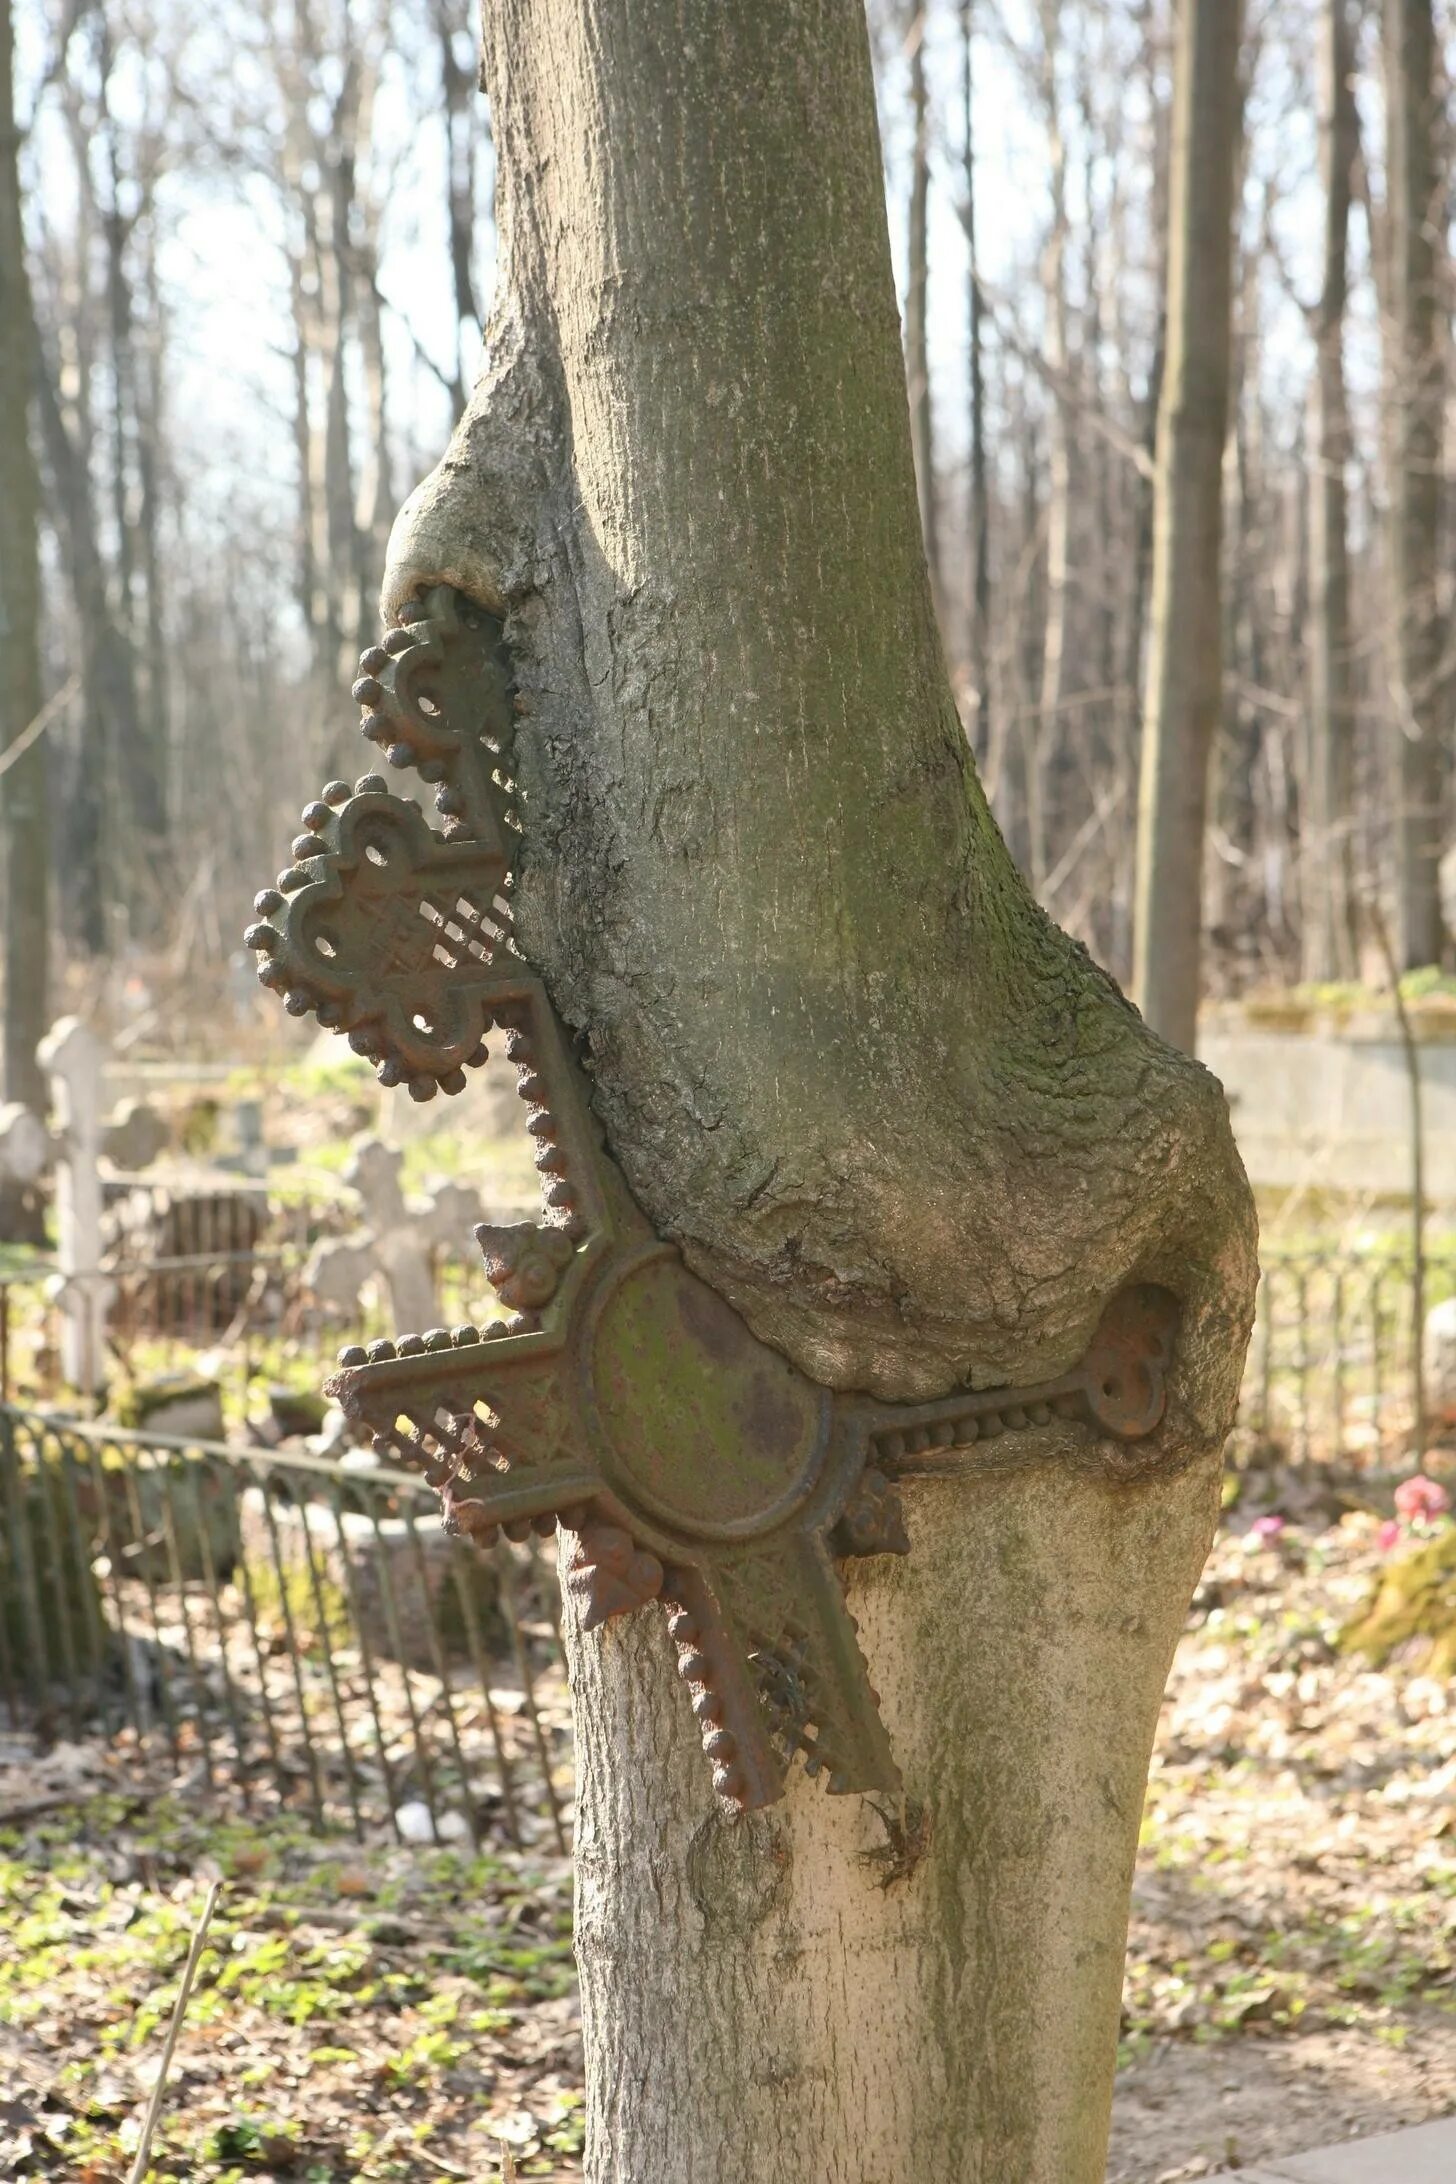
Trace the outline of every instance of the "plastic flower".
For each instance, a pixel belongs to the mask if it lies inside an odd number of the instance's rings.
[[[1408,1523],[1431,1522],[1448,1512],[1451,1505],[1450,1495],[1443,1486],[1423,1474],[1418,1473],[1398,1486],[1394,1497],[1397,1514]]]

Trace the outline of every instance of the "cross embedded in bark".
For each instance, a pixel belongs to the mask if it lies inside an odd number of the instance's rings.
[[[331,786],[306,811],[292,866],[258,898],[260,975],[296,1014],[310,1009],[417,1099],[460,1089],[492,1025],[505,1032],[543,1176],[546,1222],[477,1230],[489,1277],[514,1316],[489,1328],[437,1329],[345,1351],[330,1389],[384,1455],[424,1469],[455,1528],[480,1541],[563,1525],[569,1541],[565,1578],[588,1627],[660,1598],[718,1792],[744,1809],[773,1802],[796,1751],[833,1791],[895,1791],[900,1780],[833,1558],[908,1549],[894,1478],[956,1463],[977,1442],[1074,1416],[1124,1441],[1147,1436],[1161,1419],[1177,1324],[1176,1300],[1148,1284],[1119,1293],[1078,1366],[1042,1383],[897,1406],[820,1387],[763,1340],[654,1233],[605,1148],[559,1017],[510,935],[512,698],[499,621],[439,586],[363,659],[364,732],[437,786],[442,835],[378,776]],[[498,934],[489,954],[435,946],[443,906],[465,904],[471,925]]]

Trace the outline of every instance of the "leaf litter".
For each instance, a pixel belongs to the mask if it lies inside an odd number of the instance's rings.
[[[566,2179],[581,2175],[581,2028],[570,1951],[570,1863],[546,1850],[318,1839],[286,1811],[264,1823],[126,1774],[101,1745],[58,1744],[44,1757],[0,1737],[0,2177],[120,2184],[134,2155],[191,1934],[210,1879],[225,1884],[172,2065],[149,2184],[276,2177],[309,2184],[392,2179]],[[1338,1644],[1388,1566],[1376,1516],[1361,1512],[1220,1537],[1201,1583],[1164,1706],[1135,1882],[1109,2184],[1167,2184],[1456,2108],[1456,1687],[1398,1656],[1378,1670]]]

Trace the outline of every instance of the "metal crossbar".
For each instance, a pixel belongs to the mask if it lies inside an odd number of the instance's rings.
[[[572,1748],[555,1596],[554,1543],[498,1543],[488,1551],[446,1534],[420,1481],[384,1466],[354,1469],[321,1456],[151,1434],[0,1406],[0,1704],[15,1729],[105,1737],[122,1768],[182,1775],[197,1793],[239,1802],[244,1812],[299,1811],[317,1828],[420,1834],[419,1806],[435,1836],[567,1850]]]

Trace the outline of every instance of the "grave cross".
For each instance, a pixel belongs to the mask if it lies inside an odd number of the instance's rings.
[[[480,1219],[477,1195],[460,1183],[445,1182],[426,1198],[406,1199],[401,1182],[403,1153],[372,1137],[358,1144],[344,1178],[358,1196],[365,1222],[352,1234],[316,1244],[304,1268],[304,1284],[320,1303],[343,1310],[355,1308],[362,1283],[374,1274],[383,1277],[397,1325],[426,1327],[438,1317],[430,1247],[459,1241]]]
[[[513,702],[502,624],[442,585],[406,608],[355,684],[367,735],[438,788],[439,834],[378,775],[332,784],[305,810],[291,865],[257,899],[260,976],[296,1015],[311,1010],[418,1100],[461,1089],[494,1025],[516,1065],[544,1186],[544,1222],[477,1230],[493,1287],[513,1316],[488,1327],[438,1328],[344,1351],[331,1390],[384,1457],[422,1467],[454,1527],[479,1540],[567,1528],[567,1579],[589,1625],[660,1600],[719,1794],[743,1809],[772,1802],[796,1753],[836,1791],[895,1791],[900,1780],[834,1563],[844,1555],[907,1551],[894,1481],[905,1473],[964,1466],[980,1443],[1069,1417],[1118,1442],[1143,1439],[1161,1420],[1179,1310],[1168,1291],[1140,1284],[1113,1297],[1081,1361],[1045,1383],[896,1406],[819,1386],[768,1344],[654,1232],[604,1145],[565,1028],[513,933]]]
[[[89,1394],[100,1394],[105,1386],[106,1324],[115,1286],[102,1268],[103,1158],[121,1170],[138,1170],[154,1159],[166,1141],[166,1124],[149,1106],[126,1101],[107,1122],[106,1050],[101,1040],[74,1016],[58,1020],[37,1049],[37,1058],[49,1082],[55,1128],[16,1102],[0,1108],[0,1175],[29,1185],[53,1164],[56,1172],[56,1293],[61,1322],[61,1365],[66,1383]]]

